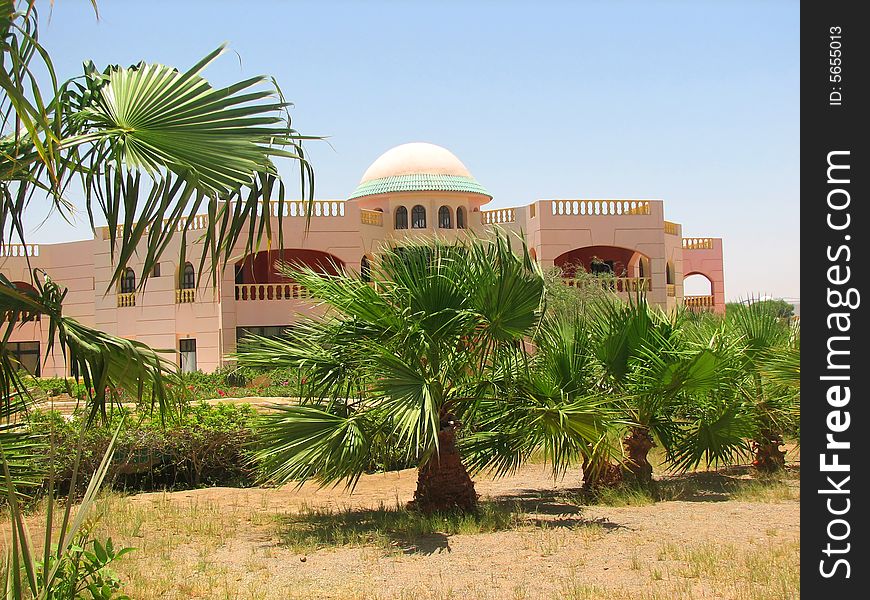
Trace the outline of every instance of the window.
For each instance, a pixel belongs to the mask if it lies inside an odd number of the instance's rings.
[[[401,206],[396,209],[395,216],[395,229],[408,229],[408,212],[406,207]]]
[[[237,342],[250,335],[254,335],[269,338],[276,338],[281,336],[285,331],[292,326],[287,325],[282,325],[278,326],[260,326],[238,327],[236,329],[236,338]]]
[[[197,370],[196,361],[196,339],[180,339],[179,342],[180,364],[182,373],[192,373]]]
[[[425,229],[427,225],[426,224],[426,211],[424,207],[419,205],[413,207],[411,215],[412,220],[411,227],[417,229]]]
[[[155,263],[155,264],[152,271],[152,277],[159,277],[161,276],[160,267],[160,263]]]
[[[26,342],[7,342],[4,350],[8,350],[9,355],[13,360],[13,365],[17,362],[19,368],[25,370],[35,377],[40,376],[40,358],[39,354],[40,346],[40,341],[30,341]]]
[[[669,261],[666,266],[666,283],[670,285],[674,283],[673,267],[671,263]]]
[[[462,207],[458,207],[456,213],[456,219],[457,229],[466,229],[465,209]]]
[[[121,293],[127,294],[135,292],[136,288],[136,279],[135,272],[131,268],[127,268],[124,273],[121,279],[120,285],[121,289]]]
[[[363,256],[361,260],[360,269],[361,280],[367,283],[371,281],[371,266],[369,260],[366,256]]]
[[[196,286],[196,276],[194,268],[190,262],[186,262],[183,269],[182,274],[181,289],[194,289]]]
[[[439,228],[444,229],[452,229],[452,217],[450,209],[448,206],[440,206],[438,214],[438,218]]]

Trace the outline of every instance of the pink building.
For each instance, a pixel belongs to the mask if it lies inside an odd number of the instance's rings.
[[[356,189],[346,200],[318,200],[312,207],[309,232],[305,233],[306,202],[285,201],[282,222],[285,250],[264,251],[228,266],[215,288],[208,280],[198,281],[193,265],[198,265],[202,246],[188,242],[186,265],[176,264],[182,236],[176,237],[143,290],[137,290],[135,263],[116,289],[106,291],[112,272],[107,227],[97,231],[94,239],[56,244],[8,245],[1,250],[0,269],[11,280],[25,287],[30,279],[27,267],[44,269],[51,277],[69,288],[65,313],[91,326],[159,348],[175,350],[184,369],[210,371],[223,364],[225,355],[235,349],[237,339],[249,331],[272,336],[304,314],[320,310],[304,297],[304,291],[275,272],[275,261],[304,263],[328,272],[341,267],[365,274],[384,246],[399,246],[407,239],[439,237],[448,240],[470,234],[483,235],[497,227],[526,235],[533,256],[544,268],[559,266],[569,280],[576,269],[614,274],[607,285],[623,296],[643,288],[651,303],[668,309],[681,305],[724,313],[724,279],[721,238],[683,238],[681,225],[664,219],[664,206],[661,200],[623,199],[539,199],[526,206],[486,210],[492,197],[453,154],[440,146],[413,142],[388,150],[369,167]],[[15,332],[11,347],[23,364],[45,376],[67,374],[62,356],[42,356],[47,331],[38,322],[26,324]],[[700,273],[710,281],[712,295],[684,297],[683,277]],[[278,204],[272,203],[272,220],[276,228]]]

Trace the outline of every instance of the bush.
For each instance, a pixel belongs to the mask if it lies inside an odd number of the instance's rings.
[[[210,374],[199,372],[190,373],[182,375],[182,387],[175,396],[192,401],[227,398],[266,397],[295,397],[299,395],[299,375],[286,369],[278,369],[267,371],[232,366],[222,368]]]
[[[31,433],[41,436],[45,443],[35,461],[44,466],[47,474],[53,469],[60,492],[68,494],[80,438],[81,442],[81,473],[91,474],[97,467],[121,418],[125,417],[117,442],[107,481],[114,487],[129,490],[144,491],[218,485],[245,486],[254,484],[254,470],[249,458],[248,447],[253,438],[256,412],[248,405],[196,403],[187,407],[180,418],[161,423],[160,419],[138,411],[115,411],[109,423],[84,428],[81,415],[69,420],[54,411],[32,411],[27,424]],[[88,480],[76,482],[76,494],[84,490]],[[53,461],[50,440],[54,440]]]

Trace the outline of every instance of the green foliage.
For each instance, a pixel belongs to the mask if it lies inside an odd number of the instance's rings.
[[[249,463],[248,445],[252,443],[257,414],[249,405],[195,403],[184,410],[181,415],[165,420],[148,412],[130,411],[115,411],[109,424],[99,424],[83,429],[83,416],[77,416],[70,420],[53,411],[33,411],[28,421],[28,433],[37,438],[54,441],[54,454],[46,442],[34,459],[47,473],[53,470],[55,486],[62,492],[68,491],[77,467],[86,473],[90,472],[106,451],[112,436],[112,427],[120,426],[108,473],[111,484],[125,489],[144,490],[212,485],[249,485],[254,479],[253,467]],[[74,492],[79,493],[89,481],[79,477]],[[47,485],[47,480],[34,494]]]
[[[72,222],[77,209],[63,197],[73,178],[80,178],[86,212],[92,228],[100,215],[108,225],[114,284],[136,253],[144,257],[141,287],[177,230],[185,238],[199,208],[208,208],[200,272],[208,265],[216,283],[218,266],[226,263],[240,241],[250,250],[272,240],[271,219],[257,217],[258,210],[268,216],[271,200],[284,201],[284,188],[272,159],[284,157],[299,165],[303,192],[313,201],[312,174],[301,147],[303,137],[291,128],[287,105],[273,81],[259,76],[215,90],[200,74],[224,50],[219,47],[186,72],[162,65],[109,66],[102,72],[86,62],[84,77],[59,83],[49,53],[39,44],[39,17],[34,0],[0,0],[0,249],[16,241],[25,243],[24,215],[35,220],[30,201],[35,192],[49,199],[47,214],[55,212]],[[30,289],[22,289],[0,275],[0,456],[4,481],[2,496],[9,508],[12,538],[0,575],[3,598],[119,598],[117,581],[105,567],[126,551],[88,539],[82,526],[117,450],[114,444],[122,425],[109,437],[107,425],[120,417],[121,394],[159,406],[161,415],[171,414],[166,392],[174,383],[175,364],[141,343],[113,336],[81,324],[65,315],[62,307],[68,291],[44,272],[32,271]],[[46,418],[47,436],[27,429],[41,426],[38,417],[25,427],[21,421],[32,399],[6,346],[16,328],[39,319],[48,339],[45,355],[56,348],[83,387],[66,392],[85,398],[87,414],[79,419],[80,434],[53,417]],[[177,437],[159,441],[158,449],[181,447],[197,484],[201,481],[208,459],[221,454],[227,445],[241,447],[237,428],[223,429],[233,417],[194,410],[182,419]],[[48,508],[41,563],[38,559],[20,507],[21,486],[29,486],[42,472],[46,472]],[[76,492],[85,465],[94,463],[103,451],[77,509],[68,498],[57,544],[52,552],[54,490],[58,471],[68,472],[67,487]],[[156,438],[156,428],[125,430]],[[99,415],[102,429],[87,431]],[[47,460],[32,456],[45,447]],[[187,244],[181,243],[181,263]],[[58,393],[57,385],[45,391]]]
[[[75,600],[131,600],[128,596],[121,592],[121,580],[108,566],[134,549],[127,547],[116,549],[110,537],[103,544],[99,540],[91,538],[87,528],[80,531],[66,553],[57,556],[56,547],[50,555],[47,563],[40,562],[36,571],[40,587],[46,584],[46,575],[53,571],[56,575],[53,587],[54,597]]]
[[[794,305],[782,299],[776,299],[758,300],[750,299],[750,301],[726,303],[726,314],[750,303],[757,305],[757,308],[773,313],[777,317],[783,319],[788,319],[794,316]]]
[[[209,374],[200,372],[188,373],[181,376],[180,384],[175,394],[177,400],[193,402],[204,400],[227,398],[270,397],[299,397],[302,379],[298,371],[286,368],[262,369],[228,366]]]
[[[263,368],[288,367],[302,373],[301,405],[280,408],[263,418],[263,444],[257,455],[274,481],[283,482],[316,478],[324,483],[354,483],[380,449],[401,449],[407,460],[424,464],[438,453],[440,432],[459,428],[474,439],[473,467],[509,470],[539,448],[560,467],[587,447],[576,441],[598,436],[600,416],[594,404],[577,394],[569,400],[552,389],[543,394],[528,382],[532,370],[523,345],[539,326],[545,299],[544,279],[524,247],[515,255],[508,238],[500,235],[491,240],[474,240],[454,244],[412,245],[383,253],[372,267],[372,286],[352,274],[324,275],[305,269],[288,268],[287,275],[306,287],[309,293],[334,309],[327,317],[302,322],[281,338],[249,338],[241,343],[237,357],[241,365]],[[525,416],[516,424],[521,408]]]

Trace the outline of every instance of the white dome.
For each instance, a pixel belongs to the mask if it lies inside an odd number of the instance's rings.
[[[471,178],[471,174],[465,166],[455,155],[445,148],[431,143],[416,142],[399,145],[387,151],[371,164],[363,176],[360,183],[388,177],[423,174],[436,175],[450,175]]]

